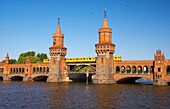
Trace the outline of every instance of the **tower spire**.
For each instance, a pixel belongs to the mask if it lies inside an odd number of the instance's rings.
[[[7,52],[6,58],[10,58],[9,57]]]
[[[61,34],[60,23],[59,25],[60,21],[60,17],[58,17],[58,24],[56,32],[56,35],[61,35]]]
[[[104,19],[103,23],[102,28],[108,28],[108,26],[106,18],[106,8],[104,11]]]

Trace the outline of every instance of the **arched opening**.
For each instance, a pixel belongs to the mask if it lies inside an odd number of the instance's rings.
[[[15,73],[15,68],[13,68],[13,73]]]
[[[31,73],[35,73],[35,67],[33,67],[33,72]]]
[[[118,66],[116,66],[116,73],[120,73],[120,67]]]
[[[88,68],[89,69],[91,70],[89,71],[95,71],[95,68],[93,66],[83,65],[81,66],[75,66],[72,70],[72,71],[79,72],[86,72]]]
[[[123,77],[116,80],[116,83],[121,84],[119,83],[123,83],[130,84],[128,83],[133,84],[153,84],[153,82],[147,78],[143,77],[139,77],[137,76],[135,77],[129,76],[125,77]]]
[[[14,76],[10,78],[12,82],[13,81],[22,81],[23,79],[23,77],[21,76]]]
[[[24,75],[25,71],[24,68],[22,68],[22,72]]]
[[[142,72],[142,67],[140,66],[138,66],[138,73],[141,74]]]
[[[147,74],[148,74],[148,67],[146,66],[144,66],[144,73]]]
[[[3,73],[3,68],[0,68],[0,73]]]
[[[47,67],[47,72],[45,73],[49,73],[49,67]]]
[[[131,73],[131,69],[130,66],[126,66],[128,67],[125,69],[127,69],[127,73]]]
[[[167,66],[167,74],[170,74],[170,66]]]
[[[0,76],[0,81],[3,81],[3,77]]]
[[[16,68],[16,74],[18,74],[18,68]]]
[[[23,73],[21,71],[21,68],[19,68],[19,73]]]
[[[121,73],[125,73],[125,67],[123,65],[121,68]]]
[[[45,73],[45,67],[43,67],[43,71],[41,72]]]
[[[48,76],[46,76],[40,75],[42,76],[37,76],[32,79],[35,81],[47,81]]]
[[[39,68],[37,66],[37,70],[36,73],[40,72],[39,71]]]
[[[40,72],[38,73],[42,73],[42,67],[40,67]]]
[[[12,68],[10,68],[10,74],[14,73],[12,72]]]
[[[136,66],[133,66],[132,69],[132,73],[135,74],[136,72]]]
[[[154,70],[154,67],[152,66],[150,66],[150,74],[153,74]]]

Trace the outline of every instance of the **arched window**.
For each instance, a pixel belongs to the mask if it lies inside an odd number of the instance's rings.
[[[142,73],[142,67],[140,66],[138,66],[138,73]]]
[[[167,66],[167,74],[170,74],[170,66]]]
[[[130,66],[127,66],[126,70],[127,68],[127,73],[130,73],[131,71],[131,70]]]
[[[125,67],[123,65],[121,68],[121,73],[125,73]]]
[[[118,66],[116,66],[116,73],[119,73],[120,71],[120,67]]]
[[[136,73],[136,66],[133,66],[132,69],[132,73]]]

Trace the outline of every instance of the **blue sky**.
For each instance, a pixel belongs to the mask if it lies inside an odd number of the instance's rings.
[[[98,33],[98,29],[102,27],[104,16],[104,10],[106,7],[107,13],[107,21],[109,26],[113,31],[112,36],[112,40],[115,45],[116,43],[116,50],[114,55],[118,56],[122,56],[122,60],[153,60],[154,53],[159,49],[165,54],[166,58],[170,59],[170,43],[169,45],[170,37],[170,0],[0,0],[0,56],[0,60],[4,60],[7,52],[9,53],[10,58],[18,58],[20,53],[28,51],[34,51],[37,53],[47,53],[49,57],[49,47],[52,46],[52,37],[56,30],[57,26],[57,16],[61,18],[60,22],[61,32],[65,35],[64,40],[64,46],[68,48],[66,57],[80,57],[97,56],[95,52],[95,44],[97,44],[99,39]]]

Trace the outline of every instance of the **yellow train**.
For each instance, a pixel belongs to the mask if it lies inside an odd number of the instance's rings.
[[[96,57],[81,57],[77,58],[66,58],[66,60],[64,61],[69,62],[95,62],[96,61]],[[121,56],[113,56],[113,60],[116,61],[121,61]],[[45,59],[44,58],[43,63],[49,63],[51,59]]]

